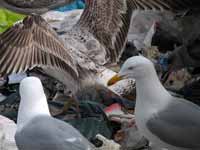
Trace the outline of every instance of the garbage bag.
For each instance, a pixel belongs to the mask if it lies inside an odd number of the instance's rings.
[[[98,134],[100,134],[107,138],[111,138],[113,134],[113,130],[114,130],[106,115],[103,110],[103,108],[106,106],[102,106],[100,105],[102,104],[90,101],[89,101],[85,100],[87,101],[81,101],[79,104],[80,113],[80,117],[71,117],[71,115],[76,115],[77,113],[75,109],[71,108],[68,110],[66,114],[62,114],[55,117],[69,123],[81,132],[87,139],[92,141],[96,136]],[[49,102],[50,107],[52,107],[52,105],[60,110],[60,108],[61,110],[63,105],[60,105],[59,102]]]

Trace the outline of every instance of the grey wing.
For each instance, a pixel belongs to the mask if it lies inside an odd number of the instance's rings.
[[[71,2],[75,0],[33,0],[29,1],[25,0],[1,0],[0,3],[0,7],[4,7],[13,11],[20,12],[18,13],[30,14],[34,13],[39,14],[46,12],[51,9],[62,6],[62,5],[71,3]]]
[[[147,127],[150,131],[151,132],[158,137],[163,141],[171,145],[173,145],[179,147],[193,149],[200,149],[200,107],[186,100],[182,99],[174,98],[174,101],[164,110],[158,113],[153,115],[147,122]]]
[[[59,39],[56,34],[46,22],[43,18],[37,15],[33,15],[25,18],[21,24],[17,24],[6,31],[0,35],[0,76],[9,75],[7,74],[22,72],[37,66],[40,67],[47,67],[59,69],[64,70],[71,74],[73,77],[77,77],[78,75],[75,63],[70,54],[70,51],[65,48],[63,43]]]
[[[42,117],[37,117],[34,119],[25,127],[19,132],[16,133],[15,137],[16,143],[19,149],[22,150],[90,150],[91,146],[89,142],[74,128],[70,125],[62,121],[55,119],[51,117],[41,116]]]

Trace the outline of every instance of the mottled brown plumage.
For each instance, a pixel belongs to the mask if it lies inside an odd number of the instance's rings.
[[[23,20],[23,23],[16,24],[1,35],[0,40],[0,58],[1,56],[0,63],[0,69],[1,74],[9,74],[14,73],[21,72],[33,67],[38,66],[42,67],[42,66],[59,68],[64,70],[65,69],[69,71],[72,75],[77,76],[77,71],[74,67],[74,63],[71,57],[67,52],[67,50],[62,42],[58,37],[54,30],[52,30],[50,26],[46,23],[44,19],[39,16],[29,16]]]
[[[137,9],[147,9],[179,11],[191,8],[195,8],[198,4],[197,0],[86,0],[86,7],[80,19],[76,25],[59,37],[56,34],[40,16],[34,15],[29,16],[21,23],[14,26],[1,35],[0,36],[0,74],[3,76],[12,73],[25,71],[29,68],[32,68],[38,66],[43,68],[49,74],[63,82],[69,88],[73,88],[72,92],[74,93],[82,87],[88,84],[95,84],[96,74],[104,69],[104,65],[114,63],[118,60],[124,48],[126,42],[132,14],[133,11]],[[42,8],[49,2],[47,1],[41,4]],[[15,2],[18,0],[6,0],[11,1]],[[20,3],[18,3],[17,7],[20,7]],[[24,6],[29,5],[28,2]],[[33,5],[35,9],[37,5]],[[51,1],[51,4],[56,1]],[[42,9],[39,6],[38,10]]]
[[[82,15],[77,25],[88,30],[103,46],[106,50],[106,58],[105,62],[107,63],[116,62],[121,53],[123,48],[124,48],[125,42],[127,38],[127,34],[129,29],[130,22],[132,14],[132,9],[127,3],[125,0],[105,0],[101,1],[97,0],[91,0],[90,2],[89,0],[85,10]]]

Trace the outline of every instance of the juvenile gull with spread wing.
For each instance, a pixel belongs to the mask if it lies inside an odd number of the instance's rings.
[[[23,72],[29,69],[37,66],[42,68],[49,74],[64,83],[74,96],[76,92],[82,88],[96,83],[97,74],[101,72],[105,69],[105,65],[115,63],[119,58],[124,48],[126,41],[132,14],[133,11],[137,9],[144,9],[142,10],[150,9],[178,11],[197,6],[198,2],[197,0],[120,0],[86,0],[86,7],[79,21],[70,30],[65,32],[61,37],[57,36],[56,32],[52,30],[50,26],[38,15],[31,15],[25,18],[22,23],[17,24],[0,35],[0,72],[1,76],[7,75],[11,73]],[[15,6],[19,7],[20,3]],[[30,10],[26,12],[30,14]],[[49,2],[47,0],[45,4]],[[38,9],[42,9],[39,6]]]

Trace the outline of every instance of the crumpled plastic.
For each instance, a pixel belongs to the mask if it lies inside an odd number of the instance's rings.
[[[117,143],[115,141],[106,139],[105,137],[99,134],[96,136],[97,139],[103,142],[102,146],[99,148],[94,149],[97,150],[120,150],[120,148],[121,146]]]
[[[68,5],[61,7],[55,10],[63,12],[72,10],[77,9],[83,9],[85,6],[84,0],[75,0],[74,2]]]
[[[90,101],[81,101],[79,104],[80,113],[80,117],[76,117],[77,112],[72,108],[69,109],[66,114],[56,116],[56,118],[60,119],[69,123],[74,127],[80,131],[87,139],[92,140],[94,139],[97,134],[101,134],[107,138],[111,138],[112,136],[113,129],[111,125],[110,125],[106,115],[103,110],[99,103],[97,103]],[[50,110],[52,110],[52,107],[57,107],[58,110],[62,109],[63,104],[59,106],[58,107],[59,103],[53,102],[49,102]]]

